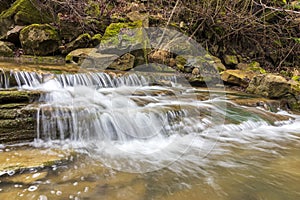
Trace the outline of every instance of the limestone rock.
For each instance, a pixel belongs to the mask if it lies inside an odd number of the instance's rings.
[[[224,55],[223,58],[226,65],[235,65],[239,63],[238,60],[237,56],[233,55]]]
[[[93,48],[84,48],[80,49],[77,49],[69,53],[66,57],[66,62],[69,63],[75,63],[79,65],[84,68],[92,68],[90,67],[96,68],[105,69],[118,58],[118,56],[114,54],[105,54],[97,53],[97,49]]]
[[[128,53],[125,54],[119,58],[115,60],[112,64],[109,65],[108,69],[112,69],[116,70],[125,71],[132,69],[134,66],[134,64],[135,56],[132,55]]]
[[[33,25],[26,26],[20,33],[20,40],[23,50],[24,48],[25,54],[36,55],[47,55],[52,54],[56,51],[58,50],[60,38],[55,28],[49,25],[45,24],[31,24]]]
[[[247,91],[248,92],[264,96],[264,97],[273,98],[281,98],[289,94],[294,94],[296,97],[300,87],[299,88],[299,83],[296,82],[292,80],[288,81],[283,77],[278,75],[272,74],[263,74],[265,75],[261,75],[255,76],[249,84]]]
[[[0,41],[0,58],[1,56],[6,57],[10,57],[14,56],[14,53],[12,49],[5,44],[5,42]]]
[[[229,84],[236,85],[244,87],[247,87],[249,83],[255,75],[255,73],[251,71],[233,70],[227,70],[222,73],[221,78],[223,81]]]

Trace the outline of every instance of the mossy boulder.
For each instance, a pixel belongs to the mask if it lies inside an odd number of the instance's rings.
[[[79,36],[73,41],[67,44],[66,43],[65,49],[62,50],[62,54],[67,54],[76,49],[81,48],[86,48],[90,46],[91,39],[92,39],[90,35],[88,33],[84,33]]]
[[[40,9],[39,10],[40,6],[36,5],[37,3],[36,1],[28,0],[17,0],[12,4],[10,8],[4,11],[0,14],[0,34],[1,36],[5,34],[9,30],[16,25],[29,25],[35,23],[48,23],[54,20],[50,17],[49,11],[48,13],[46,10]]]
[[[252,80],[255,75],[255,73],[251,71],[235,70],[227,70],[223,72],[222,71],[221,78],[225,83],[232,85],[235,85],[240,86],[246,88],[251,80]]]
[[[45,55],[54,54],[58,49],[60,41],[60,39],[56,29],[53,27],[47,24],[31,24],[33,25],[26,26],[20,33],[20,41],[25,54],[34,55]]]
[[[103,36],[101,40],[101,43],[99,47],[99,52],[104,53],[123,55],[123,54],[134,50],[141,49],[142,49],[143,52],[147,47],[146,46],[147,39],[146,39],[142,29],[141,30],[142,25],[142,21],[135,21],[137,22],[121,23],[112,23],[107,27]]]
[[[13,51],[10,47],[5,44],[5,42],[0,41],[0,57],[10,57],[14,56],[14,52]]]
[[[98,46],[101,42],[102,36],[102,35],[98,33],[99,34],[95,34],[91,39],[91,45],[94,47]]]
[[[237,56],[233,55],[224,55],[223,58],[224,59],[224,63],[229,66],[236,65],[239,63],[238,60]]]
[[[252,71],[257,73],[264,74],[266,73],[266,69],[265,71],[264,69],[260,67],[260,63],[255,61],[254,61],[250,63],[241,63],[237,64],[236,68],[241,70],[248,71]]]

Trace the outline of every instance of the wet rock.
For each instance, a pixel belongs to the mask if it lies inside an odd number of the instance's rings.
[[[225,64],[230,66],[235,65],[239,63],[238,60],[237,56],[233,55],[224,55],[223,57]]]
[[[248,92],[260,95],[265,97],[272,98],[281,98],[288,94],[292,94],[296,96],[298,96],[299,89],[297,88],[300,88],[300,84],[292,80],[287,80],[283,77],[278,75],[272,74],[265,74],[263,75],[259,75],[254,77],[247,88],[247,92]]]
[[[50,167],[53,165],[68,161],[71,158],[72,154],[71,152],[52,149],[35,149],[26,148],[22,149],[8,149],[0,153],[0,176],[7,175],[5,174],[12,175],[21,171],[25,171],[38,168]],[[27,179],[31,180],[20,180],[20,177],[16,177],[13,180],[9,179],[6,180],[15,181],[27,182],[31,181],[45,177],[46,173],[41,173],[33,175]],[[26,175],[29,176],[29,174]]]
[[[16,25],[27,25],[37,23],[47,23],[52,21],[52,18],[47,14],[50,12],[45,12],[45,10],[40,10],[34,3],[34,1],[28,0],[17,0],[12,4],[10,8],[4,11],[0,14],[0,36],[6,35],[7,31],[8,31]]]
[[[114,61],[114,62],[109,65],[108,69],[112,69],[116,70],[125,71],[132,69],[134,66],[135,56],[132,55],[128,53],[125,54],[119,58]]]
[[[155,50],[157,51],[150,52],[148,55],[148,61],[151,63],[158,63],[162,64],[169,65],[171,56],[170,52],[163,50]]]
[[[76,49],[81,48],[85,48],[89,47],[92,37],[91,39],[91,36],[87,33],[83,34],[82,34],[79,36],[73,41],[67,44],[66,43],[65,49],[62,50],[62,54],[67,54]]]
[[[5,42],[0,41],[0,56],[6,57],[10,57],[14,56],[14,53],[12,49],[5,44]]]
[[[30,91],[12,91],[8,90],[6,91],[0,91],[0,143],[16,143],[28,141],[32,141],[35,135],[35,126],[34,128],[35,121],[35,117],[36,109],[32,107],[28,107],[28,104],[40,98],[40,92],[34,91],[36,92]]]
[[[24,28],[20,33],[20,40],[22,47],[26,54],[35,55],[47,55],[52,54],[58,50],[60,38],[55,28],[49,25],[45,24],[33,24]]]
[[[241,86],[245,88],[247,87],[249,83],[255,75],[255,73],[251,71],[233,70],[226,70],[221,74],[221,78],[224,82],[229,84]]]

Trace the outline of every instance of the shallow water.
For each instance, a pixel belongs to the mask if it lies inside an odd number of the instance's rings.
[[[300,199],[300,169],[300,116],[282,111],[275,113],[260,108],[237,105],[231,101],[233,94],[229,97],[222,91],[215,92],[183,86],[173,79],[165,79],[173,84],[151,86],[148,79],[134,76],[122,79],[109,86],[102,80],[111,81],[107,76],[100,74],[92,80],[84,75],[65,79],[61,76],[44,82],[39,82],[34,85],[24,83],[23,88],[35,90],[44,90],[48,93],[41,98],[41,102],[38,106],[37,125],[37,136],[34,142],[16,146],[1,146],[1,152],[11,151],[15,152],[20,149],[50,149],[68,152],[72,155],[63,161],[53,164],[49,167],[31,168],[5,174],[0,177],[0,199],[150,199],[187,199],[232,200],[236,199],[255,200]],[[99,79],[102,85],[94,84]],[[74,85],[74,80],[82,80]],[[65,80],[69,80],[70,85]]]

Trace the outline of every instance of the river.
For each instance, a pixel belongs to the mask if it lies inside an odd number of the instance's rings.
[[[22,90],[37,90],[45,92],[37,103],[32,104],[37,110],[36,125],[36,139],[32,142],[15,145],[0,145],[1,152],[17,152],[22,149],[43,151],[45,155],[53,152],[46,150],[57,149],[71,154],[64,162],[54,164],[49,167],[35,168],[10,174],[3,174],[0,178],[0,199],[98,199],[150,199],[184,199],[197,200],[201,199],[218,200],[261,200],[300,199],[300,116],[282,110],[270,111],[258,106],[252,107],[243,105],[239,100],[247,101],[252,96],[226,91],[221,87],[212,89],[192,87],[174,75],[128,73],[122,76],[101,72],[55,75],[45,77],[33,72],[17,72],[10,75],[16,79],[16,87]],[[9,87],[9,80],[2,76],[2,87]]]

